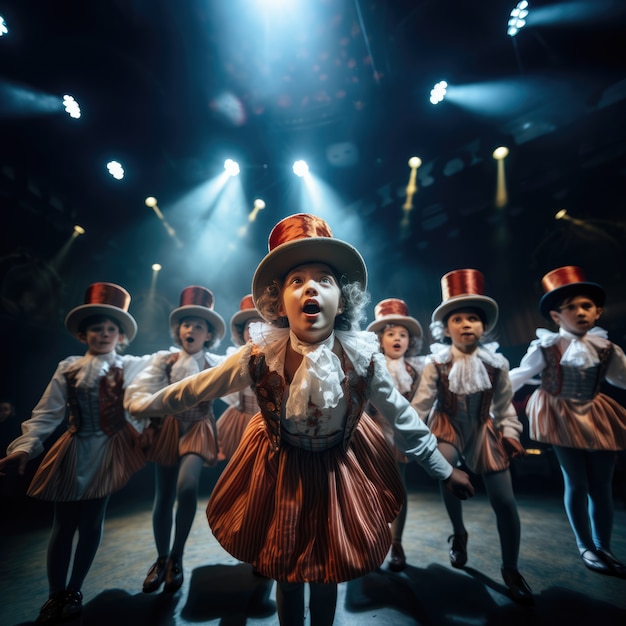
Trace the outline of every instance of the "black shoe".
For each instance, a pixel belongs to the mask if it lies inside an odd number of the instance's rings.
[[[626,566],[615,557],[610,551],[600,548],[599,547],[596,551],[601,560],[608,566],[614,576],[621,578],[626,578]]]
[[[174,593],[182,586],[183,580],[183,573],[182,562],[179,560],[174,558],[170,558],[167,563],[165,578],[164,592],[169,593]]]
[[[52,593],[50,596],[41,608],[35,623],[50,624],[57,623],[61,618],[61,614],[63,607],[63,602],[66,592],[64,591]]]
[[[167,557],[159,557],[155,563],[151,566],[143,583],[143,593],[151,593],[157,590],[163,582],[166,573]]]
[[[603,560],[600,557],[597,553],[592,550],[587,549],[581,553],[581,558],[585,566],[590,570],[594,572],[606,575],[612,575],[613,572],[610,566]]]
[[[70,620],[79,615],[82,611],[82,605],[83,595],[81,591],[71,590],[68,589],[63,598],[63,604],[61,614],[61,620],[66,621]]]
[[[517,569],[509,567],[501,569],[502,577],[509,590],[510,595],[513,600],[524,605],[531,605],[534,603],[533,592]]]
[[[401,542],[393,542],[391,547],[391,551],[389,564],[389,568],[391,571],[398,572],[404,570],[406,567],[406,559]]]
[[[456,568],[462,568],[467,562],[467,550],[468,532],[461,534],[454,534],[448,537],[448,544],[452,540],[452,545],[449,554],[451,565]]]

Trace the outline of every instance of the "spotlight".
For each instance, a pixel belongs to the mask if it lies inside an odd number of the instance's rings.
[[[293,165],[293,171],[298,177],[302,177],[306,175],[309,171],[309,167],[307,163],[303,160],[296,160]]]
[[[430,93],[430,102],[435,105],[444,100],[447,92],[448,85],[446,81],[441,81],[434,85],[434,86]]]
[[[157,199],[154,197],[147,197],[145,200],[146,207],[147,206],[152,208],[155,207],[157,204]]]
[[[73,235],[75,236],[79,236],[85,234],[86,231],[85,230],[82,226],[78,225],[75,225],[73,229]]]
[[[511,37],[516,36],[521,29],[526,25],[526,18],[528,15],[528,4],[527,0],[521,0],[511,12],[508,22],[507,34]]]
[[[240,169],[239,164],[231,159],[227,159],[224,163],[224,169],[228,175],[232,177],[236,176],[240,173]]]
[[[267,206],[264,200],[257,198],[254,202],[253,210],[248,217],[248,221],[252,222],[255,221],[257,215],[259,211],[263,210]]]
[[[554,217],[556,220],[565,219],[566,219],[567,215],[567,210],[565,209],[561,209],[556,213]]]
[[[4,34],[8,34],[8,29],[5,21],[3,16],[1,14],[0,17],[0,37],[4,35]]]
[[[79,119],[81,117],[81,113],[79,105],[77,101],[70,95],[63,95],[63,105],[65,109],[69,116],[75,119]]]
[[[496,207],[503,208],[508,202],[508,198],[504,165],[504,161],[509,153],[509,149],[505,146],[500,146],[493,151],[492,156],[497,163],[497,184],[495,202]]]
[[[107,164],[107,168],[109,172],[116,180],[120,180],[124,178],[124,170],[122,166],[119,162],[115,161],[111,161]]]
[[[509,149],[508,148],[504,146],[500,146],[493,151],[492,156],[495,160],[501,160],[507,157],[509,153]]]
[[[154,263],[153,265],[152,263],[151,269],[155,272],[159,272],[162,268],[162,266],[158,263]]]

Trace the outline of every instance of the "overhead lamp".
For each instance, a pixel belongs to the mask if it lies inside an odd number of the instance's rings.
[[[238,163],[231,159],[227,159],[224,163],[224,169],[228,175],[232,177],[237,176],[240,172],[240,168]]]
[[[509,149],[505,146],[499,146],[493,151],[492,156],[497,163],[497,184],[495,202],[496,207],[501,208],[505,206],[508,202],[508,198],[504,165],[504,161],[509,153]]]
[[[296,160],[293,165],[293,171],[298,177],[302,177],[306,175],[309,171],[309,167],[307,163],[303,160]]]
[[[526,18],[529,12],[528,8],[529,4],[526,0],[521,0],[511,12],[508,21],[507,34],[511,37],[516,36],[521,29],[526,25]]]
[[[69,95],[63,95],[63,105],[65,109],[69,116],[75,119],[79,119],[81,116],[80,106],[73,96]]]
[[[265,201],[259,198],[254,200],[253,208],[252,212],[248,215],[248,221],[252,222],[255,221],[257,215],[259,211],[263,210],[266,206]]]
[[[8,33],[8,29],[4,18],[1,14],[0,17],[0,37]]]
[[[151,268],[155,273],[160,271],[162,268],[161,264],[157,263],[153,263],[151,267]]]
[[[82,226],[78,225],[74,225],[73,230],[73,236],[76,237],[85,234],[85,230]]]
[[[434,106],[444,100],[447,92],[448,84],[446,81],[440,81],[435,84],[433,88],[430,92],[430,101]]]
[[[109,172],[116,180],[120,180],[124,178],[124,170],[121,164],[117,161],[111,161],[107,163],[107,168]]]

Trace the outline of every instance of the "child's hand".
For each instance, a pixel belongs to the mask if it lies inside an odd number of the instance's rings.
[[[448,490],[460,499],[465,500],[474,495],[474,488],[467,473],[454,467],[452,474],[443,482]]]
[[[12,463],[17,463],[17,471],[19,475],[23,475],[25,470],[26,465],[28,461],[28,454],[22,451],[18,451],[11,454],[0,460],[0,475],[3,476],[7,474],[2,470]]]
[[[526,450],[519,441],[513,438],[507,437],[502,437],[502,443],[505,450],[508,455],[511,459],[526,455]]]

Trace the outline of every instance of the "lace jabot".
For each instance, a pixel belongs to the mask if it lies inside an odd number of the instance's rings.
[[[549,347],[558,343],[560,339],[564,339],[570,343],[562,356],[560,361],[561,365],[581,368],[585,369],[599,365],[598,350],[606,348],[610,345],[607,331],[599,327],[594,327],[582,336],[575,335],[561,328],[556,333],[540,327],[536,332],[537,338],[534,343],[536,343],[542,347]]]

